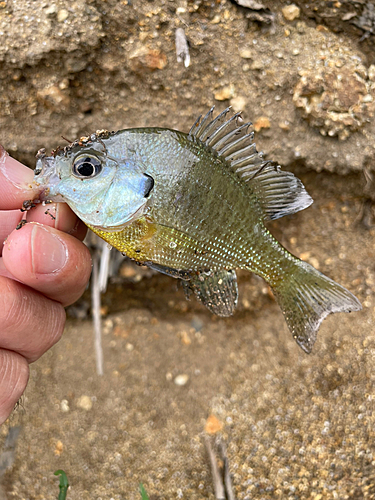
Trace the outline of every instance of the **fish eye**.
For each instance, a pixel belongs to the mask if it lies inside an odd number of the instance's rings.
[[[89,155],[83,155],[76,158],[73,163],[72,170],[73,174],[77,177],[82,179],[87,178],[92,178],[99,174],[102,170],[102,166],[101,162],[97,157]]]
[[[154,179],[150,176],[147,174],[145,173],[143,174],[146,178],[144,186],[144,195],[143,193],[144,198],[148,198],[149,197],[154,186]]]

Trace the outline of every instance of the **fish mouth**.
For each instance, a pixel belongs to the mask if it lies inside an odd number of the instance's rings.
[[[64,200],[61,195],[54,193],[55,188],[60,181],[60,178],[56,170],[56,161],[54,157],[46,157],[44,148],[38,152],[36,167],[34,173],[33,185],[37,187],[39,194],[38,196],[40,201],[44,201],[63,202]]]
[[[88,224],[88,225],[105,232],[117,232],[121,231],[138,219],[144,214],[146,206],[146,201],[144,204],[133,213],[129,215],[126,221],[122,222],[117,225],[110,226],[106,225],[98,225]]]

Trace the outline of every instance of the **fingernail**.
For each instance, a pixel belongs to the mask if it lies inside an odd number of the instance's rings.
[[[29,169],[19,162],[7,154],[1,146],[0,153],[0,170],[4,177],[11,183],[15,186],[24,188],[28,186],[33,181],[34,175],[33,170]]]
[[[35,274],[50,274],[60,271],[65,266],[67,259],[67,248],[61,239],[56,235],[42,226],[36,223],[30,223],[34,225],[31,236],[32,262],[32,269]]]

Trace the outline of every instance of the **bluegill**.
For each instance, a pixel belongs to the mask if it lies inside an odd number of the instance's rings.
[[[213,107],[203,118],[199,117],[188,134],[164,128],[135,128],[115,132],[99,131],[56,150],[48,157],[42,149],[38,154],[34,181],[41,191],[40,199],[67,203],[89,228],[114,247],[139,263],[181,280],[187,297],[193,294],[212,312],[220,316],[231,316],[236,308],[238,296],[236,268],[246,269],[264,278],[271,287],[293,337],[305,352],[311,352],[321,322],[329,313],[361,310],[359,300],[343,287],[288,252],[267,230],[265,223],[306,208],[313,202],[301,181],[290,172],[284,171],[276,163],[264,160],[256,148],[250,122],[241,124],[239,112],[228,118],[229,108],[213,119]]]

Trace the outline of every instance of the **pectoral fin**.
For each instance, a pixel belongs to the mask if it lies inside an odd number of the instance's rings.
[[[225,317],[233,315],[237,304],[238,296],[238,292],[236,272],[233,269],[228,271],[224,270],[215,272],[211,271],[204,271],[192,272],[189,281],[182,281],[183,286],[187,299],[193,291],[195,296],[213,313],[219,316]]]

